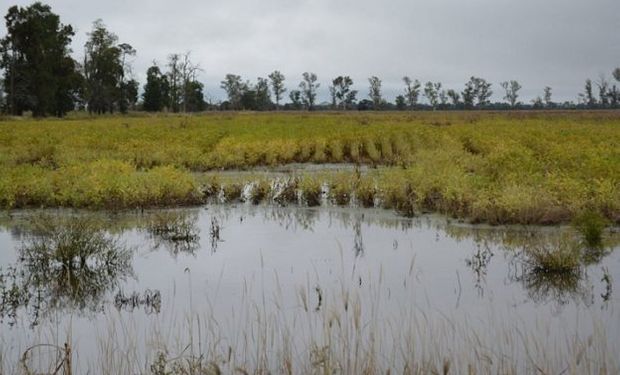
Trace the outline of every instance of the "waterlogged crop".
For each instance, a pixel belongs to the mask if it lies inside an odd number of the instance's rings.
[[[485,113],[419,113],[215,114],[192,117],[170,116],[118,117],[46,121],[12,120],[0,122],[0,206],[7,208],[52,207],[122,208],[200,204],[210,197],[222,196],[229,201],[248,198],[253,203],[273,199],[282,204],[300,200],[310,205],[318,204],[318,187],[327,187],[327,201],[340,205],[354,204],[390,208],[407,215],[430,211],[469,219],[475,222],[542,224],[567,222],[586,210],[594,212],[611,222],[620,222],[620,116],[613,112]],[[348,163],[370,168],[361,173],[357,170],[306,172],[285,178],[268,176],[269,168],[292,164]],[[253,177],[221,178],[222,170],[249,170],[260,167],[266,172]],[[251,182],[254,188],[244,189]]]

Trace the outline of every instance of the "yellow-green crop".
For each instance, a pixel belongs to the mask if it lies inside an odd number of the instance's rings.
[[[263,191],[267,185],[260,173],[240,174],[236,182],[219,176],[221,170],[276,166],[293,163],[351,163],[370,166],[369,172],[314,172],[311,179],[298,175],[306,194],[320,183],[330,186],[330,201],[343,204],[356,195],[360,204],[371,205],[373,201],[408,214],[429,211],[494,223],[548,223],[565,222],[584,210],[596,211],[615,222],[620,222],[620,112],[522,112],[500,113],[478,112],[410,113],[222,113],[188,117],[178,116],[108,117],[85,119],[49,120],[0,120],[0,206],[7,208],[34,207],[60,207],[119,208],[199,204],[218,187],[215,183],[240,184],[260,181]]]

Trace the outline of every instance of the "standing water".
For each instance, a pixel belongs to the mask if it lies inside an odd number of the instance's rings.
[[[544,271],[529,254],[531,250],[550,251],[559,246],[579,246],[579,236],[569,228],[469,226],[437,217],[403,218],[381,210],[230,205],[210,205],[205,208],[149,211],[144,213],[95,213],[68,211],[21,212],[0,218],[0,373],[47,372],[68,366],[78,373],[190,373],[245,372],[358,374],[364,372],[426,373],[433,371],[484,373],[582,373],[617,372],[620,335],[620,255],[616,233],[607,233],[604,248],[580,253],[578,265],[562,273]]]

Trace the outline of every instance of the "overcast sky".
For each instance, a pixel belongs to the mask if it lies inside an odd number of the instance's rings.
[[[124,42],[131,44],[138,52],[134,62],[135,77],[143,83],[147,67],[155,60],[163,64],[170,53],[191,51],[193,60],[204,69],[200,79],[206,86],[206,95],[216,101],[225,97],[218,85],[226,73],[235,73],[253,81],[278,68],[286,75],[289,90],[297,85],[304,71],[316,72],[321,83],[320,100],[326,100],[329,81],[337,75],[351,75],[362,98],[367,96],[367,78],[374,74],[383,80],[384,94],[390,101],[402,91],[401,77],[406,74],[421,81],[441,81],[445,88],[461,89],[471,75],[481,76],[492,82],[496,101],[503,96],[499,82],[516,78],[522,85],[522,100],[527,101],[542,93],[544,85],[552,86],[555,101],[575,100],[586,78],[597,79],[602,73],[609,77],[613,68],[620,65],[620,0],[286,0],[112,0],[98,1],[76,0],[54,0],[48,2],[64,23],[72,24],[76,30],[73,46],[75,57],[83,56],[83,44],[94,20],[100,18]],[[6,0],[0,8],[4,15],[10,4],[27,5],[32,1]]]

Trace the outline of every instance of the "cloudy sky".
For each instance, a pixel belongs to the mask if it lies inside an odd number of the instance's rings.
[[[367,94],[367,78],[374,74],[383,80],[385,96],[390,100],[402,91],[401,76],[408,75],[423,81],[441,81],[445,87],[461,90],[465,81],[472,75],[481,76],[494,83],[495,99],[502,99],[500,81],[515,79],[522,83],[522,100],[527,101],[541,93],[545,85],[553,87],[555,101],[575,100],[586,78],[598,79],[601,74],[609,76],[613,68],[620,65],[620,0],[614,0],[253,0],[112,0],[98,1],[76,0],[49,0],[52,9],[77,30],[73,45],[75,57],[81,56],[86,35],[95,19],[100,18],[123,42],[130,43],[138,52],[134,62],[135,77],[143,83],[146,69],[154,60],[163,64],[170,53],[191,51],[193,59],[204,69],[200,78],[206,85],[207,96],[216,101],[225,96],[218,84],[226,73],[236,73],[252,81],[278,68],[286,75],[289,90],[298,84],[303,71],[316,72],[321,82],[320,99],[326,100],[329,80],[338,75],[351,75],[362,98]],[[28,5],[32,1],[6,0],[0,8],[4,15],[9,5]]]

